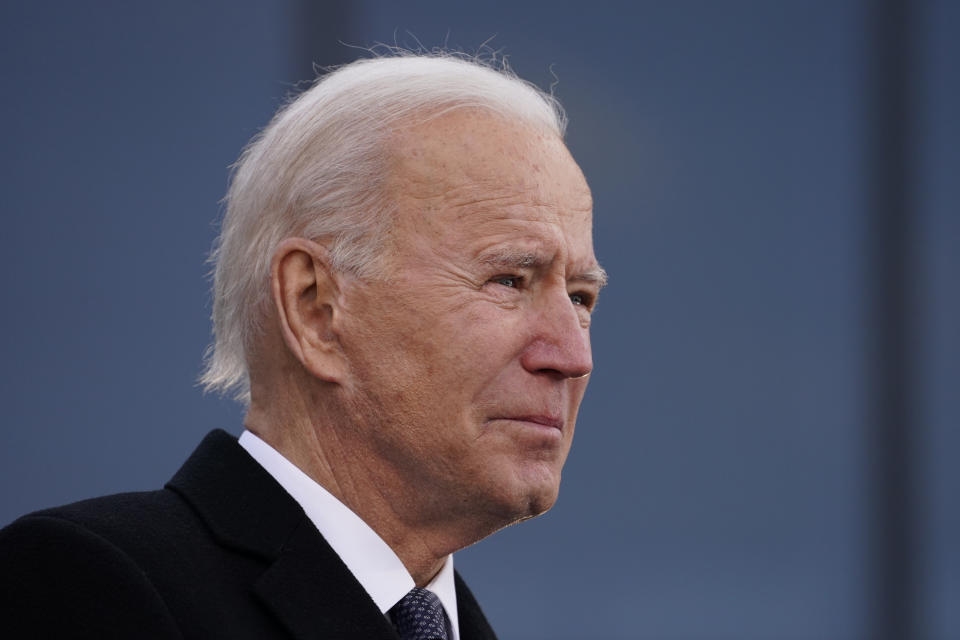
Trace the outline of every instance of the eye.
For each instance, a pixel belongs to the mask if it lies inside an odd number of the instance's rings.
[[[594,301],[594,296],[588,293],[580,292],[569,293],[570,301],[576,306],[582,306],[591,309]]]
[[[520,288],[523,277],[511,275],[500,275],[502,276],[497,276],[491,279],[491,281],[509,288]]]

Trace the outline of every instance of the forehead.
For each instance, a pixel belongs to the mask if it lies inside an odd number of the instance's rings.
[[[524,244],[561,244],[576,261],[593,261],[592,242],[592,198],[584,177],[563,143],[555,134],[526,125],[513,123],[484,111],[463,109],[444,115],[425,124],[404,130],[395,136],[388,188],[398,205],[397,227],[416,230],[419,237],[457,242],[465,250],[474,245],[500,241]]]

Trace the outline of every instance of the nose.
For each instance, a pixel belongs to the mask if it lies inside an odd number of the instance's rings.
[[[525,348],[521,361],[524,368],[532,373],[545,373],[565,379],[586,377],[592,370],[593,366],[589,332],[589,327],[584,325],[580,314],[564,291],[561,299],[542,306],[534,316],[532,338]]]

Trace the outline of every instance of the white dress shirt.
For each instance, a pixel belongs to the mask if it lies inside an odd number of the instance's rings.
[[[238,442],[294,499],[373,600],[384,615],[415,586],[414,581],[396,554],[369,525],[339,500],[255,434],[244,430]],[[459,640],[459,634],[454,577],[453,558],[450,554],[439,572],[426,587],[437,595],[449,620],[452,634],[450,640]]]

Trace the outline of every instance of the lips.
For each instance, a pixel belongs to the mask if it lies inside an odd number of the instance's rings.
[[[532,423],[546,427],[557,429],[562,431],[564,422],[561,418],[553,416],[539,415],[521,415],[501,416],[493,419],[496,420],[507,420],[511,421]]]

